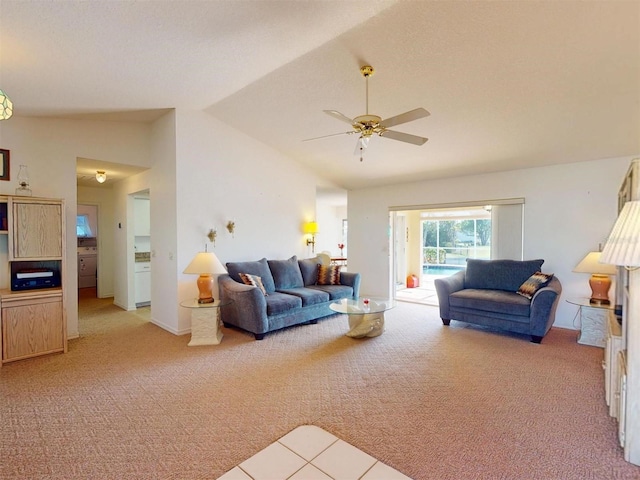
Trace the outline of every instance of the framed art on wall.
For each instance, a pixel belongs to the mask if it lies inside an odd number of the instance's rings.
[[[5,149],[0,149],[0,180],[9,181],[10,179],[10,151]]]

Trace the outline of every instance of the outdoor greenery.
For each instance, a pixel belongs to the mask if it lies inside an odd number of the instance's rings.
[[[436,264],[446,264],[446,250],[443,248],[427,247],[423,249],[424,253],[424,258],[423,263]]]
[[[423,222],[424,256],[424,262],[431,264],[443,264],[452,263],[457,264],[465,258],[478,255],[484,257],[491,240],[491,221],[487,219],[467,219],[465,220],[429,220]],[[447,263],[447,256],[451,257]]]

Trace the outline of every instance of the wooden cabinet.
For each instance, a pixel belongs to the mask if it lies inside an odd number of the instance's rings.
[[[66,348],[66,331],[62,306],[62,290],[57,290],[35,292],[33,291],[20,293],[10,292],[4,292],[0,298],[1,303],[2,327],[2,356],[3,362],[7,362],[55,352],[64,352]]]
[[[56,352],[67,352],[65,296],[63,288],[65,277],[64,203],[62,200],[27,197],[7,196],[0,199],[0,205],[5,205],[7,216],[7,240],[6,253],[0,251],[0,257],[5,259],[0,266],[4,271],[0,293],[0,347],[3,363]],[[17,291],[13,291],[8,287],[14,274],[43,269],[53,272],[60,280],[60,287],[41,289],[36,288]],[[5,210],[0,206],[0,218]]]
[[[627,270],[619,266],[616,282],[616,308],[622,309],[621,348],[621,354],[610,360],[612,367],[611,375],[617,374],[617,387],[619,391],[619,401],[616,410],[619,426],[619,434],[624,450],[624,459],[636,465],[640,465],[640,269]],[[619,211],[626,201],[640,201],[640,159],[633,159],[618,194]]]
[[[620,414],[619,409],[621,366],[619,363],[619,354],[624,348],[622,337],[622,329],[613,312],[609,311],[606,325],[607,331],[604,358],[603,365],[605,373],[605,399],[608,406],[610,416],[619,419]]]
[[[52,258],[61,259],[63,251],[62,213],[62,204],[58,201],[53,203],[45,200],[12,200],[12,231],[10,235],[10,260],[39,259]]]

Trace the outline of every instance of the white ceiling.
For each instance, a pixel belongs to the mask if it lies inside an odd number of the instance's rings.
[[[16,116],[63,116],[151,121],[169,108],[202,109],[311,168],[338,185],[350,188],[640,154],[640,1],[555,1],[468,2],[446,1],[155,1],[50,1],[0,0],[0,87],[12,97]],[[430,138],[423,147],[383,138],[373,138],[363,163],[354,154],[356,135],[343,135],[307,142],[303,139],[346,131],[351,127],[321,112],[333,108],[352,118],[365,113],[365,82],[358,68],[368,63],[377,70],[369,82],[369,112],[385,118],[422,106],[432,115],[393,129]]]

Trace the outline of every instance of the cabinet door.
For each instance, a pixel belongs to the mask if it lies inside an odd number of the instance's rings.
[[[2,308],[3,361],[17,360],[43,354],[64,351],[64,333],[62,304],[61,297],[33,302],[29,304],[18,302],[14,307],[8,301]]]
[[[13,205],[13,238],[12,259],[43,258],[62,258],[62,204],[34,203],[23,203],[16,201]]]
[[[136,198],[134,200],[135,225],[134,230],[136,236],[150,236],[150,199]]]
[[[150,302],[151,296],[151,271],[141,271],[135,273],[135,300],[136,304],[142,303],[146,303]]]

